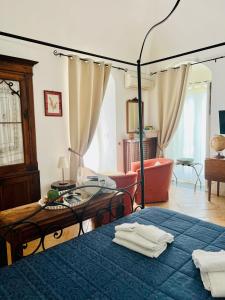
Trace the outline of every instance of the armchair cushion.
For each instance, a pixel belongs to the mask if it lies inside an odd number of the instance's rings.
[[[158,202],[163,202],[168,200],[168,194],[171,181],[173,164],[173,160],[162,158],[158,158],[154,159],[144,160],[144,166],[145,188],[145,203]],[[138,176],[137,180],[140,181],[141,177],[140,172],[140,162],[135,162],[131,164],[132,171],[136,171]],[[137,191],[136,200],[137,204],[140,204],[141,200],[141,191],[139,187]],[[157,161],[160,163],[156,165]]]
[[[133,199],[138,185],[134,185],[137,181],[137,176],[139,175],[135,172],[128,172],[127,174],[111,175],[108,176],[116,182],[116,186],[118,189],[122,189],[132,185],[134,186],[132,186],[126,189],[130,194],[131,195],[125,193],[123,199],[124,210],[123,212],[124,216],[130,214],[132,211],[132,205],[130,195]],[[100,225],[106,224],[111,222],[113,220],[108,212],[107,211],[104,215]],[[113,213],[114,216],[116,214],[116,210],[114,208]]]

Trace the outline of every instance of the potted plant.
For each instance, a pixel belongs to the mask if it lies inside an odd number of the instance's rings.
[[[157,137],[157,132],[154,127],[155,126],[150,125],[146,125],[144,128],[145,137],[148,138]]]

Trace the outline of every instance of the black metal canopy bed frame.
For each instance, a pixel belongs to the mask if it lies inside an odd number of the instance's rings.
[[[64,46],[43,41],[30,38],[9,33],[0,31],[0,36],[3,36],[24,41],[49,47],[58,49],[89,56],[102,59],[109,61],[127,65],[134,66],[137,68],[138,82],[138,99],[139,107],[138,105],[139,113],[139,131],[140,149],[141,183],[141,208],[145,208],[144,197],[144,166],[143,162],[144,158],[143,153],[143,128],[141,103],[142,103],[141,75],[141,67],[154,64],[161,62],[188,55],[220,47],[225,46],[225,42],[220,43],[196,49],[170,56],[142,63],[142,56],[146,40],[151,32],[157,27],[166,21],[174,12],[178,6],[181,0],[177,0],[174,6],[168,15],[162,20],[151,27],[146,34],[143,41],[137,63],[125,61],[119,59],[101,55]],[[215,61],[215,62],[219,59],[225,58],[225,56],[221,56],[214,58],[205,60],[190,64],[193,65],[211,61]],[[116,66],[111,66],[116,69],[126,71],[128,69]],[[62,53],[58,53],[56,49],[53,53],[60,56],[69,56]]]
[[[145,36],[137,62],[135,63],[88,52],[4,32],[0,32],[1,36],[7,37],[58,49],[90,56],[125,65],[136,67],[138,76],[139,129],[141,173],[141,180],[137,185],[141,184],[141,210],[82,236],[74,240],[48,250],[44,252],[20,261],[9,267],[3,268],[0,272],[0,298],[11,299],[18,299],[26,295],[25,299],[132,299],[212,299],[209,293],[202,288],[200,277],[197,271],[193,271],[193,266],[191,262],[191,253],[196,247],[214,251],[225,248],[225,229],[219,226],[208,223],[177,213],[168,210],[155,208],[145,209],[144,192],[143,130],[142,113],[141,67],[218,47],[224,46],[225,42],[147,62],[142,63],[142,54],[146,40],[152,30],[167,20],[178,7],[180,0],[178,0],[168,15],[161,21],[151,27]],[[172,233],[175,237],[175,243],[157,260],[150,260],[143,256],[112,244],[112,239],[115,225],[124,222],[137,222],[156,225]],[[48,206],[57,204],[57,198],[24,218],[6,226],[0,226],[1,235],[0,240],[5,240],[7,235],[16,230],[23,224],[29,223],[41,232],[40,242],[31,254],[35,253],[41,247],[45,250],[45,237],[49,230],[43,230],[30,219]],[[82,222],[87,206],[93,203],[94,198],[90,198],[79,215],[71,207],[67,207],[73,217],[77,219],[80,226],[79,235],[83,232]],[[125,189],[114,189],[106,188],[113,193],[112,200],[120,193],[127,194],[130,198],[133,212],[133,199],[130,193]],[[96,214],[103,214],[107,211],[114,220],[115,218],[115,211],[111,200],[106,208]],[[61,195],[61,196],[79,189],[97,186],[93,185],[73,188]],[[61,236],[62,230],[59,225],[56,229],[54,237],[57,238]],[[119,208],[118,218],[123,216],[123,203],[119,203]],[[72,278],[75,273],[78,279],[75,283]],[[55,51],[55,55],[69,55]],[[95,196],[106,187],[100,187]],[[204,62],[225,57],[221,56],[216,58],[203,61]],[[113,67],[122,70],[128,70],[114,65]],[[83,255],[86,260],[84,264]],[[70,291],[72,285],[74,289]]]
[[[151,27],[146,34],[143,41],[140,52],[139,56],[136,63],[126,61],[119,59],[88,52],[64,46],[43,41],[30,38],[9,33],[0,31],[0,36],[3,36],[36,44],[42,45],[48,47],[80,54],[102,59],[109,61],[127,65],[133,66],[137,68],[138,82],[138,99],[139,107],[138,105],[139,113],[139,125],[140,155],[141,177],[141,208],[145,208],[144,195],[144,166],[143,162],[144,158],[143,153],[143,128],[141,103],[142,103],[141,75],[141,67],[154,64],[161,62],[188,55],[220,47],[225,46],[225,42],[223,42],[196,49],[170,56],[142,63],[142,56],[146,40],[151,32],[157,27],[166,21],[174,12],[178,6],[181,0],[177,0],[174,6],[168,15],[162,20]],[[201,61],[190,64],[193,65],[211,61],[216,61],[220,59],[225,58],[225,56],[221,56]],[[56,52],[58,51],[54,50],[54,54],[58,56],[70,56],[70,55]],[[122,67],[114,66],[111,67],[117,69],[127,71],[128,69]]]

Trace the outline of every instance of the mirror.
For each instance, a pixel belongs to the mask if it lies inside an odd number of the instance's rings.
[[[127,117],[127,133],[136,133],[138,132],[139,124],[138,104],[138,99],[136,98],[130,100],[129,101],[128,99],[126,104],[127,108]],[[143,115],[143,107],[144,105],[142,101],[142,103],[142,117]],[[142,120],[142,121],[144,125],[144,116]]]
[[[21,113],[20,92],[20,88],[19,81],[11,81],[0,78],[0,166],[19,164],[24,163],[23,137],[22,122]]]

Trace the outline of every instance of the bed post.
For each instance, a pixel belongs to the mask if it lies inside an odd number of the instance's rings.
[[[137,68],[138,88],[138,98],[139,118],[139,129],[140,149],[140,155],[141,175],[141,206],[142,210],[145,206],[144,191],[144,167],[143,146],[143,130],[142,101],[141,79],[141,66],[146,64],[141,64],[141,60],[143,51],[145,44],[147,38],[153,29],[157,27],[166,21],[173,13],[176,9],[181,0],[177,0],[174,6],[170,12],[165,18],[158,22],[149,29],[144,38],[139,56],[139,58],[137,61]]]
[[[137,61],[138,88],[138,100],[139,118],[139,132],[140,150],[140,157],[141,175],[141,206],[142,210],[145,206],[144,193],[144,165],[143,146],[143,119],[142,100],[141,79],[141,62],[139,58]]]

